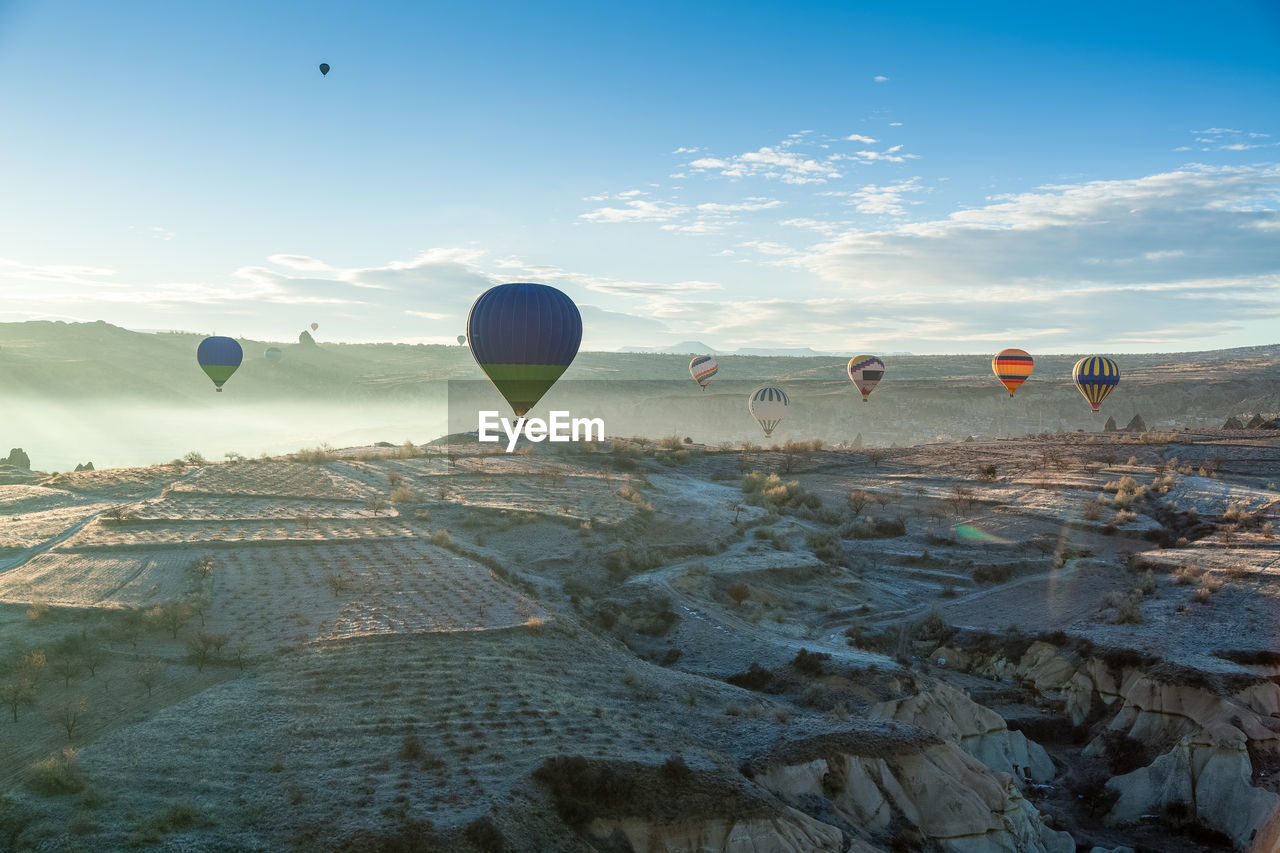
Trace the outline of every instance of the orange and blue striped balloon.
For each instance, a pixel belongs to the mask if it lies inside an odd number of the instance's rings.
[[[1072,377],[1077,387],[1091,406],[1094,413],[1098,411],[1102,402],[1119,383],[1120,373],[1117,365],[1113,360],[1100,356],[1089,356],[1079,360],[1073,367]]]
[[[689,368],[692,377],[704,390],[711,379],[718,372],[718,364],[712,356],[698,356],[691,360]]]
[[[992,358],[992,369],[997,378],[1008,390],[1010,397],[1014,395],[1015,390],[1023,384],[1033,371],[1034,359],[1025,350],[1010,348],[1001,351]]]

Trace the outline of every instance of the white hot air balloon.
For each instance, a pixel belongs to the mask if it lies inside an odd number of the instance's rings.
[[[753,391],[749,398],[749,411],[762,428],[766,437],[770,437],[773,431],[785,416],[790,404],[788,395],[782,389],[772,386],[763,386]]]

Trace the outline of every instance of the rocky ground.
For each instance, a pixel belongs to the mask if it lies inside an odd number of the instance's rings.
[[[1073,851],[1280,850],[1280,644],[1276,630],[1280,437],[1245,429],[1133,434],[1074,434],[866,451],[793,443],[777,448],[702,447],[678,438],[493,453],[463,437],[436,445],[316,450],[276,459],[33,475],[0,491],[0,850],[434,850]]]

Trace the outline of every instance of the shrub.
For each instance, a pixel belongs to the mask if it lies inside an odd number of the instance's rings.
[[[432,533],[429,540],[430,544],[446,548],[452,546],[452,540],[451,536],[447,530],[443,528]]]
[[[292,454],[292,458],[296,461],[308,464],[322,464],[333,461],[332,448],[327,445],[322,445],[312,448],[304,448]]]
[[[726,680],[729,684],[753,691],[763,691],[773,680],[773,673],[768,669],[761,666],[757,662],[752,662],[747,671],[730,675]]]
[[[410,487],[401,485],[392,490],[390,494],[390,499],[393,503],[408,504],[419,503],[419,498],[416,492]]]
[[[952,628],[940,611],[935,609],[931,611],[918,622],[915,627],[915,633],[918,638],[933,643],[942,643],[952,635]]]
[[[1117,624],[1140,624],[1144,621],[1140,606],[1141,595],[1137,594],[1124,597],[1115,604]]]
[[[403,738],[401,745],[397,753],[397,757],[402,760],[406,760],[419,761],[425,757],[425,753],[420,740],[416,734],[410,733]]]
[[[824,672],[823,662],[831,659],[831,654],[820,652],[812,653],[803,647],[790,662],[791,666],[800,672],[812,676],[821,676]]]
[[[988,464],[983,466],[979,470],[979,479],[983,482],[989,483],[994,482],[997,478],[997,467],[993,464]]]
[[[975,567],[971,575],[976,583],[1001,583],[1008,580],[1012,575],[1012,567],[1005,565],[986,565]]]
[[[41,795],[50,796],[77,792],[83,789],[85,785],[84,775],[77,765],[78,753],[74,748],[68,747],[60,751],[55,752],[31,765],[28,777],[28,784]]]
[[[1174,571],[1174,579],[1176,584],[1185,586],[1194,584],[1204,575],[1205,569],[1190,566],[1183,566]]]
[[[829,563],[836,563],[843,557],[843,546],[839,535],[831,531],[812,531],[806,534],[806,545],[817,558]]]
[[[503,853],[506,849],[506,840],[502,832],[488,815],[484,815],[469,822],[464,829],[464,837],[468,843],[484,853]]]
[[[726,591],[729,596],[736,604],[741,605],[750,595],[750,587],[746,584],[737,584],[739,585],[730,586]]]
[[[336,595],[350,590],[353,585],[353,580],[349,574],[334,572],[326,575],[324,581],[327,587]]]

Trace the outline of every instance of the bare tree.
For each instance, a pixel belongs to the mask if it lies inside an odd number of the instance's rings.
[[[133,671],[134,678],[147,689],[148,696],[151,696],[154,688],[162,678],[164,671],[164,663],[158,659],[150,659],[138,665]]]
[[[209,596],[201,594],[195,594],[187,597],[183,603],[194,613],[199,616],[201,626],[205,626],[205,615],[211,604],[211,600]]]
[[[863,490],[856,490],[850,490],[846,497],[846,502],[848,507],[853,514],[855,519],[859,517],[863,512],[872,499],[871,494]]]
[[[865,451],[866,458],[873,463],[874,468],[878,470],[879,465],[887,458],[888,454],[884,449],[876,448]]]
[[[35,690],[31,682],[25,679],[19,679],[0,686],[0,701],[10,709],[14,723],[18,723],[18,711],[20,707],[30,707],[34,704]]]
[[[873,498],[883,511],[891,504],[899,502],[902,498],[902,494],[899,492],[890,490],[873,493]]]
[[[389,503],[381,497],[376,496],[369,499],[365,504],[366,508],[373,513],[375,517],[389,508]]]
[[[172,638],[176,639],[178,630],[190,619],[192,612],[190,605],[182,601],[170,601],[155,607],[147,612],[147,620],[151,625],[168,630]]]
[[[956,515],[959,515],[967,509],[971,509],[975,499],[974,491],[970,487],[959,484],[953,486],[951,497],[948,500],[954,509]]]
[[[64,678],[64,687],[69,687],[69,682],[70,678],[78,674],[80,670],[80,661],[74,656],[72,650],[67,652],[58,654],[54,659],[53,670],[60,676]]]
[[[91,640],[86,640],[79,645],[79,656],[81,662],[89,672],[91,677],[95,677],[97,668],[105,662],[106,652],[99,644]]]
[[[83,696],[68,700],[58,709],[57,720],[66,732],[69,742],[73,739],[74,733],[86,713],[87,703]]]
[[[297,524],[304,529],[309,529],[312,525],[314,519],[312,514],[309,511],[305,511],[298,514],[295,519]]]
[[[212,574],[215,564],[212,556],[204,556],[192,561],[190,569],[194,575],[200,580],[207,580]]]

